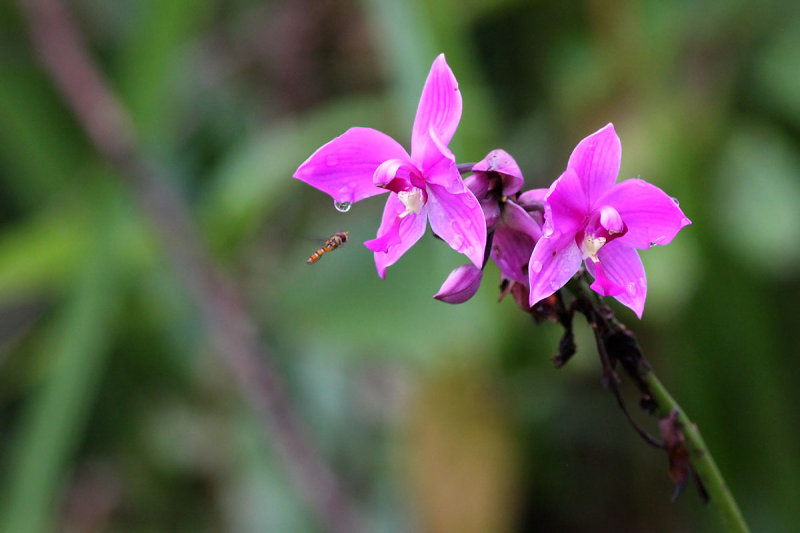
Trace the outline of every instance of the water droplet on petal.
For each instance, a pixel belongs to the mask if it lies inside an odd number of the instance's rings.
[[[541,262],[537,260],[536,260],[531,263],[531,269],[536,273],[542,272],[541,271],[543,266]]]
[[[632,282],[628,282],[626,285],[626,290],[629,295],[633,296],[635,293],[636,289],[636,285]]]
[[[676,206],[679,206],[680,204],[679,200],[675,197],[671,197],[672,200]]]
[[[351,207],[351,203],[349,202],[341,202],[334,201],[334,206],[336,210],[343,213],[349,211]]]
[[[646,280],[644,277],[640,277],[639,280],[639,284],[642,288],[646,288],[647,284]]]
[[[557,291],[561,287],[559,283],[558,282],[554,280],[550,280],[549,285],[550,289],[554,291]]]

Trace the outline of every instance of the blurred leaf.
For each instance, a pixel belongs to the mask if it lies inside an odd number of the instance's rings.
[[[796,16],[788,23],[783,31],[774,31],[770,37],[769,42],[758,58],[753,83],[760,94],[755,95],[756,100],[770,106],[773,110],[781,115],[788,115],[794,122],[795,126],[800,126],[800,82],[797,69],[788,65],[796,65],[797,59],[800,55],[800,17]]]
[[[444,53],[458,81],[464,100],[463,116],[459,129],[450,145],[459,160],[478,160],[496,146],[487,144],[498,129],[494,103],[485,89],[488,76],[477,70],[475,60],[470,48],[462,46],[463,37],[469,30],[466,24],[472,17],[488,7],[489,3],[478,0],[459,5],[456,11],[438,3],[404,2],[395,2],[388,0],[369,0],[365,5],[376,32],[383,55],[386,74],[395,90],[393,95],[401,110],[400,117],[408,117],[409,124],[413,119],[428,71],[437,54]]]
[[[215,3],[186,0],[174,0],[166,2],[154,0],[131,3],[128,7],[133,18],[131,30],[124,37],[116,66],[119,72],[120,91],[136,123],[138,132],[146,145],[160,155],[169,154],[176,144],[176,123],[181,114],[183,100],[176,90],[181,53],[186,51],[187,42],[200,25],[208,16]]]
[[[34,206],[77,178],[68,171],[76,166],[85,149],[82,138],[72,126],[64,110],[56,99],[56,95],[39,73],[28,65],[22,66],[12,61],[0,60],[0,144],[0,160],[3,168],[0,174],[8,196],[3,202],[15,201],[25,206]]]
[[[419,511],[423,532],[493,532],[514,531],[516,497],[518,493],[519,464],[506,408],[498,399],[499,393],[487,386],[482,368],[470,372],[450,373],[422,383],[411,402],[406,430],[408,442],[405,474],[411,487],[410,495]]]
[[[43,205],[30,219],[14,225],[5,226],[0,234],[0,299],[13,299],[23,295],[48,291],[58,291],[70,283],[81,268],[97,241],[97,203],[113,199],[120,203],[119,209],[123,212],[116,223],[115,238],[128,266],[132,268],[140,266],[153,259],[155,251],[153,237],[146,224],[135,212],[130,204],[119,196],[120,192],[104,168],[94,167],[85,171],[92,179],[97,178],[93,185],[84,190],[85,197],[71,197],[63,201],[57,200],[48,206]],[[95,187],[99,181],[102,185],[99,190]]]
[[[375,272],[372,254],[360,242],[372,236],[379,219],[378,213],[352,213],[369,201],[360,203],[347,214],[352,228],[364,228],[351,234],[352,244],[311,266],[305,264],[305,252],[298,251],[286,254],[284,261],[296,261],[297,266],[282,265],[279,271],[263,277],[273,303],[268,311],[272,323],[306,350],[321,351],[333,356],[345,357],[359,354],[398,357],[436,366],[452,364],[463,359],[490,357],[502,333],[503,309],[511,309],[511,302],[496,303],[498,278],[493,276],[494,269],[488,269],[484,285],[473,299],[461,305],[448,305],[432,298],[451,269],[463,262],[463,257],[453,251],[443,242],[426,235],[388,271],[384,281]],[[366,216],[374,215],[373,222],[359,222]],[[302,315],[302,324],[296,321]]]
[[[63,479],[67,463],[82,435],[110,341],[111,325],[116,314],[117,294],[117,261],[113,231],[116,226],[107,219],[95,229],[100,232],[79,276],[73,292],[44,349],[52,361],[49,374],[27,405],[15,443],[13,455],[9,463],[10,471],[7,488],[7,502],[0,529],[8,532],[41,531],[49,528],[57,504],[57,492]]]
[[[235,440],[239,453],[230,477],[227,481],[226,494],[222,504],[228,531],[311,531],[313,523],[311,515],[304,511],[305,505],[298,498],[290,483],[286,479],[281,465],[276,462],[273,454],[265,453],[265,449],[271,449],[271,444],[265,441],[263,428],[255,423],[256,419],[249,412],[235,419]]]
[[[353,100],[340,101],[319,110],[302,120],[274,125],[260,136],[254,137],[233,151],[212,174],[211,183],[200,208],[200,215],[208,234],[213,241],[218,243],[237,238],[250,229],[280,203],[284,197],[305,186],[290,176],[317,148],[353,126],[359,125],[380,128],[392,123],[393,113],[381,97],[370,99],[361,97]]]
[[[747,124],[735,130],[722,156],[715,184],[714,205],[718,237],[740,260],[761,272],[780,276],[795,275],[800,258],[800,247],[793,244],[800,242],[800,180],[800,159],[790,141],[775,130],[764,126]]]
[[[796,425],[789,421],[795,418],[794,402],[789,392],[797,390],[793,382],[787,379],[787,365],[794,366],[795,352],[790,348],[782,348],[780,328],[775,318],[774,291],[769,289],[765,279],[754,281],[741,266],[723,253],[714,243],[707,245],[708,264],[706,277],[698,287],[697,296],[682,316],[682,328],[686,331],[667,353],[680,358],[673,371],[676,375],[673,386],[687,410],[703,432],[705,438],[754,531],[791,531],[781,525],[796,523],[798,512],[794,496],[800,470]],[[760,491],[747,491],[753,480],[759,480]]]
[[[431,64],[438,53],[436,39],[430,26],[430,21],[423,16],[415,2],[398,2],[391,0],[368,0],[364,2],[365,9],[373,27],[380,51],[383,55],[383,63],[391,87],[396,89],[394,96],[400,109],[400,115],[413,117],[417,107],[421,90],[427,75],[427,66]]]
[[[679,315],[691,299],[698,283],[702,265],[697,252],[697,237],[691,234],[691,226],[684,229],[670,245],[665,247],[655,247],[640,254],[646,272],[648,283],[647,303],[644,316],[649,320],[666,321]],[[628,320],[632,315],[625,316],[627,311],[620,311],[620,316]]]
[[[84,256],[91,247],[92,234],[92,221],[87,218],[85,204],[74,203],[70,205],[59,205],[48,211],[41,211],[32,219],[12,227],[6,226],[0,238],[0,299],[12,299],[26,293],[35,293],[61,288],[68,283],[84,262]]]

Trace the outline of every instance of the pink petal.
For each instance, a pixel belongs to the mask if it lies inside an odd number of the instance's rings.
[[[393,192],[388,199],[383,213],[381,225],[378,230],[376,239],[371,240],[364,243],[367,248],[373,251],[377,270],[380,277],[385,278],[386,268],[394,263],[414,244],[418,241],[425,232],[426,224],[426,214],[425,209],[418,215],[412,213],[402,218],[398,216],[405,211],[405,206]]]
[[[598,257],[602,266],[602,271],[606,278],[614,285],[622,289],[621,293],[613,295],[619,302],[633,310],[637,317],[641,318],[646,299],[647,287],[646,275],[640,258],[636,249],[624,243],[621,238],[610,242],[601,248],[598,253]],[[586,261],[587,268],[592,275],[596,277],[597,272],[591,261]],[[594,283],[591,288],[598,290]]]
[[[387,191],[373,185],[373,175],[378,167],[386,160],[394,159],[409,160],[409,156],[400,144],[382,132],[369,128],[356,127],[350,129],[321,147],[304,162],[295,173],[294,177],[332,196],[335,201],[352,203]]]
[[[672,241],[679,230],[692,223],[684,214],[675,201],[659,188],[640,179],[631,179],[615,184],[597,203],[611,205],[618,211],[627,228],[627,233],[618,240],[639,249],[648,249],[654,244],[665,245]]]
[[[512,230],[518,232],[525,233],[532,239],[536,241],[542,236],[542,229],[540,224],[532,218],[530,214],[523,208],[509,199],[504,205],[503,212],[503,219],[502,224]]]
[[[589,287],[602,296],[606,297],[619,295],[626,290],[612,281],[606,274],[601,262],[596,262],[591,261],[586,262],[587,268],[596,280]]]
[[[428,183],[428,215],[432,230],[455,250],[466,255],[476,267],[482,267],[486,243],[486,228],[484,215],[476,198],[459,179],[460,191],[453,187],[448,189],[432,183]]]
[[[482,270],[470,263],[458,267],[451,272],[437,293],[434,298],[447,303],[456,304],[465,302],[472,297],[478,290],[482,277]]]
[[[527,269],[535,244],[541,233],[541,228],[530,216],[526,211],[509,200],[504,206],[502,222],[496,226],[492,244],[491,258],[499,267],[504,277],[525,285],[528,283]]]
[[[581,141],[572,152],[567,167],[575,172],[579,177],[586,195],[591,205],[616,182],[619,173],[621,158],[621,142],[614,129],[613,124],[609,124]]]
[[[562,234],[555,238],[542,238],[537,242],[529,263],[529,275],[530,291],[529,302],[530,306],[553,294],[567,283],[572,276],[576,273],[582,262],[582,255],[575,241],[574,235]]]
[[[437,134],[431,130],[421,147],[412,157],[412,161],[418,169],[426,183],[433,183],[455,191],[460,191],[463,187],[463,181],[455,163],[455,157],[450,149],[440,141]]]
[[[492,228],[499,220],[502,213],[497,201],[495,198],[487,198],[480,201],[481,207],[484,214],[485,221],[487,228]]]
[[[556,237],[560,234],[569,234],[574,235],[584,227],[589,212],[588,200],[579,177],[573,170],[568,168],[551,186],[546,198],[545,209],[546,213],[545,217],[546,223],[544,234]]]
[[[519,195],[517,199],[517,204],[524,206],[532,206],[543,203],[550,189],[533,189],[524,192]]]
[[[503,186],[502,195],[507,196],[517,193],[525,182],[518,164],[508,153],[501,149],[495,149],[488,154],[485,158],[472,167],[472,172],[495,172],[500,175]]]
[[[488,177],[485,173],[479,172],[465,177],[463,180],[466,186],[472,191],[476,198],[483,199],[489,191],[490,181]]]
[[[373,185],[396,192],[403,190],[408,190],[413,186],[411,183],[411,177],[419,172],[407,159],[389,159],[378,166],[373,176]]]
[[[440,54],[434,61],[424,86],[413,126],[411,144],[411,153],[416,154],[422,147],[432,129],[442,142],[447,146],[456,130],[462,114],[462,99],[456,79],[446,62],[444,54]]]

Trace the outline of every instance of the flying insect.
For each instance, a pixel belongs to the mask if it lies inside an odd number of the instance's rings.
[[[312,264],[318,261],[324,254],[332,251],[340,247],[347,242],[349,232],[337,232],[326,240],[322,247],[315,251],[307,260],[307,264]]]

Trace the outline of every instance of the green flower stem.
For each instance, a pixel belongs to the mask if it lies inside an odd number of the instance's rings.
[[[708,496],[710,502],[718,511],[728,532],[747,533],[749,529],[739,508],[699,431],[657,377],[643,355],[633,333],[616,320],[611,310],[603,305],[600,300],[590,288],[589,281],[584,274],[573,286],[575,300],[571,306],[583,314],[594,330],[598,349],[605,366],[604,372],[612,373],[605,376],[616,390],[613,384],[619,379],[614,371],[612,362],[619,362],[627,374],[636,381],[644,399],[655,401],[655,414],[662,418],[674,416],[684,439],[684,444],[693,468]],[[642,436],[652,444],[651,438],[632,421]],[[566,325],[571,324],[571,310],[566,319]]]
[[[649,386],[658,406],[658,415],[667,416],[671,413],[675,413],[685,439],[686,448],[689,452],[691,463],[709,495],[710,504],[717,509],[728,531],[735,532],[749,532],[749,529],[733,496],[704,441],[700,432],[696,426],[687,416],[653,372],[649,365],[640,365],[640,375]]]

